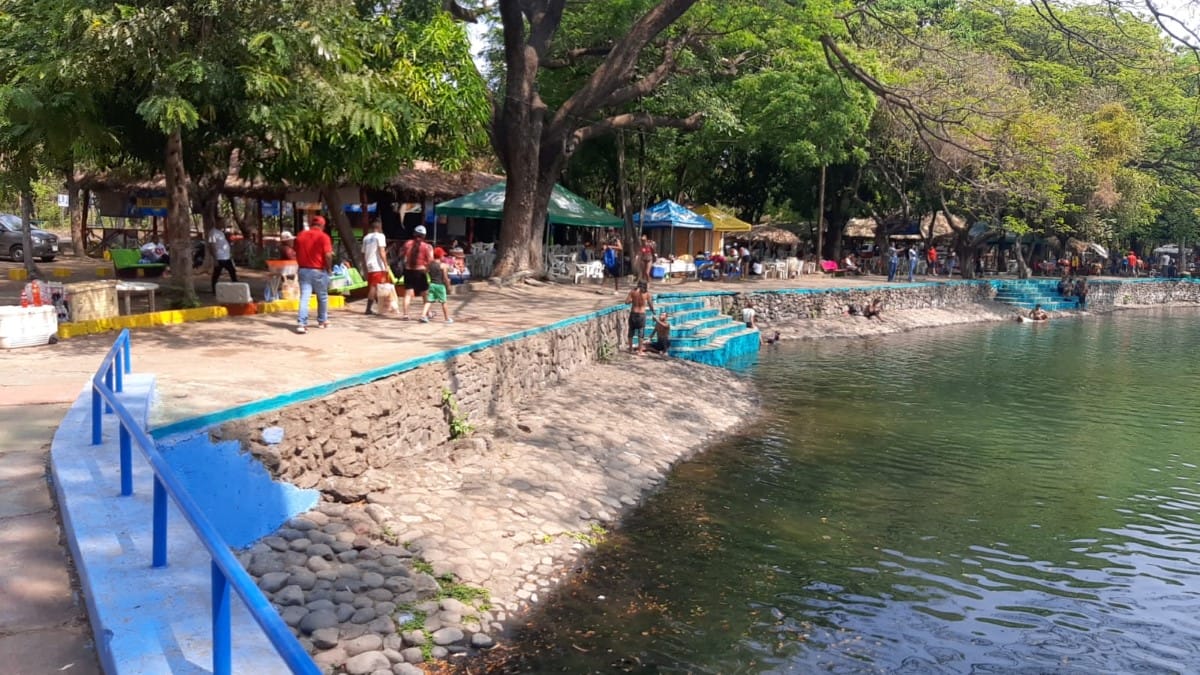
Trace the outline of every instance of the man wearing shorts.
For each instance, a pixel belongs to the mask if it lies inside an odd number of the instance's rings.
[[[654,311],[650,294],[647,289],[647,284],[642,280],[627,296],[626,302],[630,304],[631,308],[628,324],[628,331],[629,349],[632,354],[634,350],[634,338],[637,337],[638,348],[636,353],[640,355],[645,353],[645,340],[646,314],[647,310]]]
[[[382,231],[382,223],[378,218],[371,222],[371,232],[363,238],[363,251],[367,275],[368,289],[366,310],[365,314],[369,315],[374,314],[373,305],[378,301],[377,288],[379,284],[388,283],[389,279],[389,269],[386,257],[386,238]]]
[[[426,231],[425,226],[417,226],[414,231],[414,237],[406,242],[402,250],[402,256],[404,267],[403,275],[405,287],[405,292],[402,305],[402,319],[409,320],[409,307],[414,296],[420,296],[423,302],[428,288],[428,266],[433,257],[433,250],[431,245],[425,241]]]

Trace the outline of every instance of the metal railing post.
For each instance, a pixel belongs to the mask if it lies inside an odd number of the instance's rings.
[[[228,580],[214,560],[211,564],[212,584],[212,620],[213,642],[213,669],[214,675],[229,675],[232,671],[231,663],[232,659],[230,595]]]
[[[91,409],[92,435],[92,445],[99,445],[102,441],[102,425],[101,396],[93,380],[92,391]]]
[[[152,518],[153,522],[152,545],[152,566],[156,568],[166,567],[167,563],[167,515],[168,511],[167,494],[161,480],[156,474],[154,479],[153,490],[153,511]]]
[[[109,392],[114,391],[114,377],[112,364],[110,364],[105,373],[105,384]],[[114,411],[106,399],[105,404],[105,413],[110,414]]]
[[[131,338],[127,328],[124,334],[124,336],[122,347],[123,354],[124,356],[123,363],[126,374],[131,372]]]
[[[118,419],[119,432],[120,476],[121,496],[129,496],[133,494],[132,463],[132,439],[129,429]]]
[[[123,358],[121,350],[117,350],[114,359],[113,371],[114,370],[115,387],[114,391],[118,393],[123,392],[124,373],[124,369],[122,365]]]

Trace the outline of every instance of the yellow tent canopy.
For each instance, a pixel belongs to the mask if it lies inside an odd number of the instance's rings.
[[[751,224],[745,222],[710,205],[705,205],[692,209],[692,211],[706,218],[713,223],[714,231],[725,232],[749,232],[752,228]]]

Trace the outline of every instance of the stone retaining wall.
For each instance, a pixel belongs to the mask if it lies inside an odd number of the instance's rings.
[[[603,350],[616,349],[625,313],[616,311],[427,365],[360,386],[349,388],[319,399],[224,424],[210,432],[215,440],[238,440],[278,478],[302,488],[317,488],[332,498],[348,502],[358,501],[384,484],[380,472],[403,464],[405,460],[451,439],[450,408],[443,400],[443,392],[452,392],[461,416],[478,421],[493,417],[527,395],[541,391],[586,364],[596,361]],[[263,441],[263,429],[282,427],[283,440],[272,445]]]
[[[1121,307],[1147,306],[1173,304],[1200,304],[1200,282],[1190,279],[1116,280],[1107,280],[1091,281],[1088,286],[1087,310],[1092,311],[1100,311]]]
[[[842,315],[848,304],[863,305],[875,298],[882,299],[885,311],[946,308],[968,305],[987,301],[995,296],[995,291],[990,285],[980,282],[958,282],[868,287],[827,290],[805,289],[792,289],[770,292],[749,292],[715,298],[720,303],[721,311],[739,316],[748,298],[753,302],[760,318],[769,322],[780,322],[801,319],[823,318]]]

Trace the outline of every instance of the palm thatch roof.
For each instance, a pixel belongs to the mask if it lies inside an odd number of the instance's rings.
[[[792,232],[778,227],[758,225],[750,233],[748,238],[753,242],[760,242],[770,244],[776,246],[798,246],[800,242],[799,236]]]
[[[416,161],[412,167],[400,170],[380,188],[393,192],[399,201],[411,202],[442,201],[480,190],[503,180],[503,176],[479,171],[444,171],[427,161]],[[166,180],[161,174],[150,177],[119,169],[112,170],[76,172],[75,179],[82,188],[97,191],[145,193],[163,193],[166,189]],[[221,193],[229,196],[269,200],[286,199],[288,194],[303,191],[303,187],[286,183],[272,183],[256,178],[244,178],[238,175],[235,158]]]
[[[390,189],[400,201],[415,202],[430,200],[437,202],[451,199],[487,188],[504,180],[504,176],[480,171],[466,171],[450,172],[439,169],[431,163],[417,160],[412,168],[402,170],[387,182],[386,189]]]

